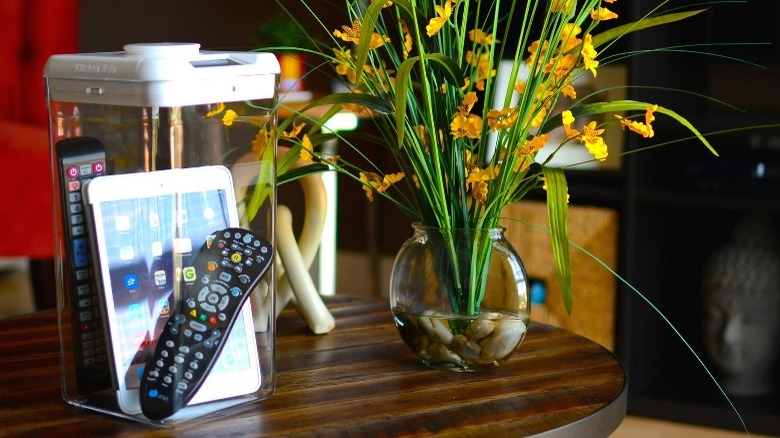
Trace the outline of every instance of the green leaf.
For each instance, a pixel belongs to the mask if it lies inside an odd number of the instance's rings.
[[[311,164],[292,169],[277,177],[277,185],[279,185],[293,181],[315,173],[322,173],[331,169],[328,165],[320,163]]]
[[[593,36],[592,41],[593,46],[597,48],[607,43],[617,39],[627,34],[648,28],[671,23],[689,18],[705,11],[705,9],[666,14],[654,17],[646,17],[637,21],[618,26]]]
[[[300,151],[302,146],[300,144],[296,143],[287,150],[282,157],[277,158],[277,178],[279,178],[290,170],[300,157]]]
[[[595,114],[612,113],[619,113],[629,111],[646,111],[652,104],[645,102],[630,100],[618,100],[607,102],[598,102],[575,107],[570,109],[575,119]],[[655,112],[669,116],[691,131],[699,141],[709,149],[716,156],[720,155],[703,135],[684,117],[670,109],[659,105]],[[538,134],[546,133],[558,127],[562,126],[562,115],[559,114],[546,121],[542,127],[540,127]]]
[[[270,196],[274,187],[270,182],[274,181],[275,171],[274,167],[270,164],[274,162],[275,147],[265,147],[261,161],[257,162],[259,167],[257,181],[255,187],[245,211],[245,218],[246,223],[250,223],[254,218],[260,208]]]
[[[551,232],[552,249],[564,304],[567,311],[571,315],[573,304],[571,267],[568,231],[568,204],[567,183],[562,169],[543,166],[547,195],[548,219]]]
[[[404,131],[404,125],[406,117],[406,109],[408,101],[407,87],[409,87],[411,80],[411,73],[414,65],[422,60],[433,62],[436,66],[441,67],[447,79],[453,84],[460,86],[465,81],[457,63],[449,57],[440,53],[433,53],[408,58],[399,65],[396,75],[395,115],[396,127],[396,131],[398,134],[398,146],[401,147],[403,143]]]
[[[383,114],[388,114],[392,112],[392,106],[387,100],[380,97],[369,94],[359,93],[333,93],[311,102],[298,112],[303,113],[313,108],[326,105],[351,104],[361,105],[375,112]]]

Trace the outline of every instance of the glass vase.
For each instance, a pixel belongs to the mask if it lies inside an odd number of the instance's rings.
[[[390,280],[390,302],[396,325],[403,340],[423,363],[429,367],[459,372],[484,371],[501,366],[511,357],[524,338],[530,314],[530,296],[526,270],[518,254],[504,236],[504,228],[476,229],[446,229],[414,224],[414,235],[404,243],[396,257]]]

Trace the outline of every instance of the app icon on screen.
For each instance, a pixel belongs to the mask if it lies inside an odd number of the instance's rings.
[[[128,291],[133,291],[137,290],[139,286],[139,282],[138,277],[136,274],[126,274],[123,279],[125,287]]]
[[[131,228],[131,224],[130,217],[125,215],[115,215],[115,226],[116,230],[120,232],[129,231]]]
[[[126,261],[131,260],[133,259],[135,255],[134,253],[134,249],[132,245],[124,245],[119,248],[119,256],[121,260]]]
[[[167,282],[167,276],[165,271],[163,270],[158,270],[154,272],[154,281],[156,286],[164,286]]]
[[[195,268],[191,266],[186,266],[188,267],[184,267],[182,271],[185,282],[192,282],[196,280],[196,273]]]

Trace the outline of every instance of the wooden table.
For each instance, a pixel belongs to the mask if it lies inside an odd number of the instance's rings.
[[[517,354],[502,368],[489,372],[461,374],[428,369],[421,365],[399,338],[386,300],[336,295],[326,301],[337,321],[337,329],[326,335],[312,335],[296,313],[286,309],[277,321],[277,372],[275,393],[267,400],[234,408],[208,420],[194,420],[169,431],[75,408],[61,399],[56,312],[47,311],[0,321],[0,435],[57,436],[273,436],[282,435],[337,436],[426,436],[438,434],[450,436],[525,436],[606,437],[623,421],[626,405],[626,376],[623,368],[613,355],[595,343],[564,330],[533,323]]]

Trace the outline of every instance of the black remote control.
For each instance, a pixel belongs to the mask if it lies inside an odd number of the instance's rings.
[[[238,228],[228,228],[209,237],[193,261],[196,279],[183,293],[175,311],[160,334],[155,351],[146,364],[140,384],[139,397],[143,414],[153,420],[164,419],[176,413],[190,401],[205,380],[219,355],[243,305],[251,292],[270,267],[273,259],[273,252],[270,243],[246,230]]]
[[[95,280],[95,272],[90,254],[91,239],[89,235],[91,229],[86,222],[85,208],[82,196],[82,187],[92,178],[106,174],[106,155],[104,147],[98,139],[87,137],[76,137],[60,140],[55,146],[58,161],[62,225],[67,261],[63,268],[66,272],[64,278],[71,314],[72,333],[76,372],[77,390],[83,395],[111,387],[111,381],[100,307]]]

